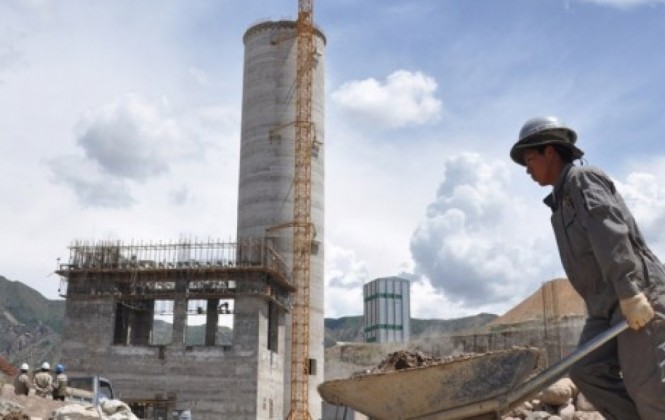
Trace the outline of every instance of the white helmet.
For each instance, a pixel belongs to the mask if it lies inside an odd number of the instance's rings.
[[[22,363],[20,366],[20,370],[23,371],[28,371],[29,369],[29,365],[26,363]]]
[[[577,133],[556,117],[549,116],[547,117],[538,117],[532,118],[525,122],[520,131],[518,140],[511,149],[510,154],[513,161],[523,166],[525,165],[523,154],[526,149],[533,148],[550,144],[559,145],[569,150],[572,158],[577,159],[581,158],[584,152],[575,145],[577,138]]]
[[[41,364],[41,369],[44,370],[50,370],[50,364],[47,362],[43,362],[42,366]]]

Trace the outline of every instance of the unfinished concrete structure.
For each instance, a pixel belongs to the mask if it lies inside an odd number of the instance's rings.
[[[268,241],[233,244],[209,241],[188,243],[123,244],[118,242],[73,243],[68,263],[62,264],[58,272],[66,281],[67,300],[63,336],[62,359],[70,374],[102,374],[112,378],[117,392],[147,418],[163,417],[173,409],[190,410],[197,419],[231,418],[236,419],[281,418],[283,361],[273,353],[284,345],[284,335],[279,333],[279,320],[288,309],[290,296],[293,291],[283,259]],[[191,317],[203,317],[203,333],[198,339],[187,330],[194,330]],[[244,304],[246,300],[265,302],[265,312]],[[224,325],[233,325],[232,335],[223,335]],[[265,368],[267,362],[273,369]]]
[[[238,240],[268,238],[285,260],[289,271],[292,271],[293,253],[294,189],[293,185],[295,160],[295,91],[297,40],[295,23],[290,21],[263,22],[249,29],[244,36],[245,49],[238,210]],[[324,56],[325,38],[321,32],[316,31],[315,52],[313,60],[312,120],[313,125],[314,147],[311,164],[311,214],[315,234],[312,246],[309,308],[310,320],[309,354],[311,370],[309,385],[309,413],[315,419],[320,418],[321,401],[315,386],[323,381],[324,337],[324,282],[323,278],[324,196]],[[285,324],[286,347],[278,352],[279,357],[285,356],[285,383],[290,380],[290,355],[291,321],[288,313]],[[243,299],[243,306],[266,306],[261,300]],[[284,398],[285,413],[289,410],[289,394],[287,386]]]
[[[295,23],[290,21],[260,23],[248,29],[244,36],[245,51],[237,235],[237,243],[199,242],[124,244],[119,242],[73,243],[69,260],[57,271],[65,282],[67,299],[63,338],[63,361],[72,375],[100,373],[111,377],[118,392],[145,418],[168,418],[172,410],[190,410],[194,419],[283,419],[289,409],[290,348],[290,311],[294,289],[292,285],[293,210],[295,83],[297,43]],[[323,52],[326,38],[317,30],[313,74],[312,118],[315,142],[312,164],[311,211],[315,234],[311,259],[309,356],[310,360],[309,412],[314,419],[321,418],[321,401],[315,386],[323,381],[324,331],[323,230],[324,224],[323,165]],[[191,317],[199,317],[203,325],[195,329]]]

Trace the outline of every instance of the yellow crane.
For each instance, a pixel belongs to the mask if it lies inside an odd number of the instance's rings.
[[[314,43],[313,0],[298,0],[298,17],[296,25],[297,39],[295,145],[294,200],[293,245],[293,263],[292,280],[296,288],[296,294],[292,314],[290,403],[289,420],[311,420],[308,403],[310,365],[309,350],[310,328],[310,300],[311,258],[313,231],[311,212],[311,177],[313,138],[312,105]]]

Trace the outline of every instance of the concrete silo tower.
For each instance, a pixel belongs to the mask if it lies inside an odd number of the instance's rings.
[[[238,242],[267,240],[274,245],[291,272],[293,257],[293,229],[289,224],[294,221],[294,185],[296,80],[297,48],[296,23],[291,21],[270,21],[249,27],[244,36],[245,51],[243,91],[237,234]],[[323,278],[324,190],[324,58],[325,36],[316,30],[313,76],[312,115],[314,143],[312,162],[311,199],[312,205],[311,214],[315,232],[311,262],[309,352],[311,371],[309,386],[309,407],[312,418],[320,418],[321,404],[315,385],[323,381],[324,351],[324,282]],[[236,322],[257,323],[259,337],[263,327],[267,336],[277,330],[284,347],[274,349],[270,359],[280,360],[284,368],[284,413],[289,411],[289,399],[291,322],[289,314],[272,315],[268,302],[258,299],[253,304],[247,296],[247,302],[235,306],[245,308],[246,314],[236,314]],[[279,319],[276,325],[270,326],[275,317]]]
[[[408,342],[410,338],[410,281],[397,277],[388,277],[386,278],[379,278],[365,284],[363,288],[364,301],[365,342]]]

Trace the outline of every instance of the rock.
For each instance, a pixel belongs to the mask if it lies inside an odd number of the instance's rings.
[[[544,410],[543,409],[543,403],[541,399],[539,398],[537,398],[532,400],[531,399],[530,403],[532,407],[531,411],[546,411]]]
[[[6,400],[0,400],[0,419],[1,417],[13,412],[22,412],[25,410],[23,406],[22,405],[12,401]]]
[[[550,418],[551,414],[545,411],[536,411],[528,414],[525,420],[546,420]]]
[[[99,409],[91,405],[70,404],[55,411],[52,416],[52,420],[97,420],[106,418]]]
[[[53,413],[52,420],[105,420],[138,420],[126,403],[118,400],[106,400],[101,403],[99,408],[89,405],[70,404],[57,410]]]
[[[30,420],[30,416],[22,412],[11,412],[7,414],[6,413],[2,419],[3,420]]]
[[[569,400],[575,396],[576,388],[573,383],[569,378],[562,378],[543,391],[541,395],[541,399],[543,403],[555,406],[565,405]]]
[[[605,417],[600,414],[600,413],[596,411],[590,412],[577,411],[574,416],[572,420],[605,420]]]
[[[102,402],[101,408],[105,415],[109,415],[108,419],[111,420],[139,420],[132,412],[129,406],[125,403],[121,401],[117,400],[107,400]]]
[[[558,416],[563,420],[573,420],[576,409],[576,407],[572,404],[572,400],[567,404],[560,407],[559,406],[558,412]]]
[[[581,393],[580,392],[577,396],[576,401],[576,406],[578,411],[583,411],[588,412],[597,411],[597,410],[591,402]]]
[[[515,417],[522,419],[527,417],[532,411],[533,410],[528,409],[525,407],[516,407],[511,414],[514,418]]]

